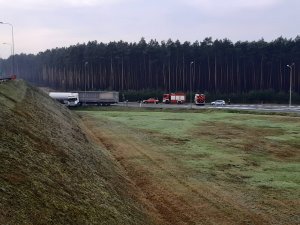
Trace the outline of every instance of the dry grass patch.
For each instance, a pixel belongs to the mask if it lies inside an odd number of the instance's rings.
[[[207,122],[199,124],[198,128],[191,131],[194,138],[206,139],[209,138],[220,147],[228,148],[232,148],[240,150],[253,154],[266,154],[270,155],[279,159],[286,159],[300,156],[299,155],[299,149],[291,143],[284,141],[272,140],[267,137],[283,135],[285,130],[278,128],[274,128],[252,127],[248,126],[229,123],[217,121],[218,122]]]

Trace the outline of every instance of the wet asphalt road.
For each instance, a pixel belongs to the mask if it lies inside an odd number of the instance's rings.
[[[116,106],[131,107],[151,108],[155,108],[186,109],[199,109],[197,110],[206,109],[220,109],[218,110],[226,109],[237,110],[258,111],[273,112],[294,113],[299,113],[300,115],[300,105],[294,105],[290,107],[288,105],[270,104],[235,104],[220,106],[213,106],[209,104],[203,105],[205,106],[200,106],[193,104],[179,104],[181,105],[175,104],[161,104],[163,103],[155,104],[145,104],[134,102],[121,102],[115,105],[118,105]]]

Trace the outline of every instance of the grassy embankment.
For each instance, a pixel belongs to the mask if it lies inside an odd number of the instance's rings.
[[[213,197],[206,199],[212,206],[217,208],[216,212],[224,211],[223,220],[226,225],[226,219],[230,218],[238,224],[248,223],[259,224],[263,222],[267,224],[299,224],[300,175],[300,118],[295,116],[243,114],[214,111],[189,112],[184,110],[176,111],[130,109],[126,111],[110,109],[96,111],[84,111],[78,112],[95,131],[120,163],[132,174],[138,167],[141,171],[139,177],[132,178],[141,189],[144,189],[139,179],[156,181],[157,192],[167,189],[169,193],[173,191],[175,196],[181,196],[195,208],[199,208],[197,201],[192,201],[200,196],[210,196],[210,190],[215,190]],[[185,213],[194,222],[199,222],[196,215],[190,215],[182,209],[181,214]],[[211,222],[217,220],[218,214],[210,217],[209,212],[206,219]],[[183,193],[184,187],[193,187],[190,193]],[[150,201],[155,192],[155,186],[149,194]],[[245,208],[240,215],[235,207]],[[176,177],[178,187],[175,181],[171,183],[171,177]],[[102,130],[110,131],[111,135],[104,134]],[[200,215],[206,210],[194,211]],[[119,140],[118,146],[114,146],[113,142]],[[207,194],[202,192],[198,190],[207,190]],[[127,143],[131,139],[135,143]],[[124,143],[121,149],[122,139]],[[167,213],[161,210],[161,214]],[[171,219],[165,216],[166,220]],[[203,187],[206,183],[207,187]]]
[[[0,84],[0,224],[7,225],[30,224],[73,224],[83,225],[88,224],[152,224],[141,205],[137,202],[133,194],[134,190],[125,175],[112,160],[110,155],[95,143],[92,136],[87,135],[85,127],[81,124],[80,119],[65,107],[51,99],[47,95],[27,85],[24,81],[11,81]]]

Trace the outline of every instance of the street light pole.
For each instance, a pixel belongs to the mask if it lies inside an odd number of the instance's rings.
[[[86,91],[87,81],[86,83],[87,75],[87,68],[88,62],[85,62],[84,69],[85,67],[85,80],[84,78],[85,84],[85,106],[86,104]]]
[[[4,22],[0,22],[0,24],[5,24],[11,26],[12,34],[12,72],[14,76],[14,32],[13,25],[10,23]]]
[[[289,93],[289,107],[291,107],[291,103],[292,105],[291,100],[292,86],[292,79],[293,65],[294,67],[295,63],[290,64],[292,65],[287,65],[288,68],[289,66],[290,72],[290,78]]]
[[[190,64],[190,108],[192,108],[192,72],[191,67],[192,69],[192,64],[195,62],[191,61]]]

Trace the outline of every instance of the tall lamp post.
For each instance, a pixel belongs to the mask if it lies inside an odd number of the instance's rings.
[[[192,108],[192,69],[191,71],[192,66],[194,63],[192,60],[190,63],[190,108]]]
[[[1,44],[5,45],[9,45],[11,50],[11,57],[13,55],[12,52],[12,45],[9,43],[4,42],[4,43]],[[12,63],[11,71],[13,74],[13,60]]]
[[[84,84],[85,88],[85,106],[86,104],[86,92],[87,86],[86,88],[87,84],[86,80],[87,78],[87,68],[88,62],[85,62],[84,66],[85,70],[85,77],[84,82],[85,80],[85,86]]]
[[[288,68],[289,66],[290,72],[290,78],[289,93],[289,107],[291,107],[291,103],[292,105],[291,100],[292,86],[292,79],[293,65],[294,67],[295,63],[290,64],[292,65],[287,65]]]
[[[10,23],[4,22],[0,22],[0,24],[5,24],[11,26],[12,36],[12,49],[11,47],[12,55],[12,72],[14,76],[14,32],[13,25]]]

